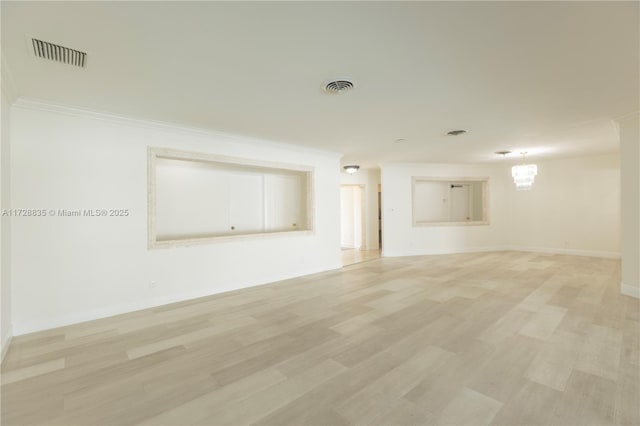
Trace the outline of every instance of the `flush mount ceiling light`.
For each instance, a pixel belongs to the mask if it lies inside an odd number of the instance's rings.
[[[342,77],[325,81],[322,86],[325,92],[331,94],[340,94],[347,91],[351,90],[355,87],[355,83],[353,79],[346,77]]]
[[[467,133],[467,130],[461,129],[455,129],[457,130],[452,130],[447,132],[446,135],[451,136],[456,136],[461,135]]]
[[[522,152],[521,154],[523,158],[523,165],[517,165],[512,167],[512,174],[517,190],[530,190],[534,182],[535,177],[537,174],[537,165],[531,164],[526,165],[525,160],[526,152]]]
[[[344,165],[344,170],[349,174],[353,174],[357,172],[359,170],[360,166],[358,165],[346,165],[345,167]]]
[[[511,153],[511,151],[507,150],[503,150],[501,151],[496,151],[495,154],[500,155],[504,156],[503,157]]]

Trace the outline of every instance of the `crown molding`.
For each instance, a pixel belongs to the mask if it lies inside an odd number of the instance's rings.
[[[14,107],[23,109],[49,112],[84,118],[106,121],[122,125],[194,135],[202,136],[247,144],[273,146],[274,148],[285,149],[336,159],[342,158],[343,154],[337,152],[312,148],[288,143],[218,131],[180,125],[174,123],[142,119],[111,113],[98,111],[60,104],[38,99],[20,97],[15,102]]]

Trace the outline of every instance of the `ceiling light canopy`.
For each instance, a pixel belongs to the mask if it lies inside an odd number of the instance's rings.
[[[344,170],[349,174],[353,174],[357,172],[359,170],[360,166],[358,165],[346,165],[345,167],[344,165]]]
[[[523,165],[517,165],[512,167],[512,174],[517,190],[530,190],[534,182],[535,178],[537,174],[537,165],[533,164],[526,164],[525,161],[526,152],[522,152],[523,160]]]

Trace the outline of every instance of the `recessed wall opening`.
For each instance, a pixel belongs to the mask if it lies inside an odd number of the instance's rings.
[[[313,232],[312,191],[313,170],[309,167],[271,163],[193,153],[173,151],[151,148],[149,152],[149,246],[153,248],[232,239],[296,233],[309,233]]]
[[[447,178],[413,177],[413,198],[413,226],[446,225],[484,225],[489,223],[488,208],[488,178]]]

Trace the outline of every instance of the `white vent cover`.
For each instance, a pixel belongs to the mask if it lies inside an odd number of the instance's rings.
[[[37,57],[54,61],[68,64],[79,67],[84,68],[86,64],[87,53],[59,45],[34,38],[31,39],[34,54]]]
[[[323,87],[324,91],[331,94],[335,94],[350,90],[355,87],[355,83],[351,79],[345,78],[341,78],[324,82]]]

